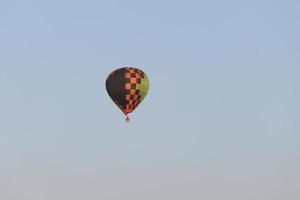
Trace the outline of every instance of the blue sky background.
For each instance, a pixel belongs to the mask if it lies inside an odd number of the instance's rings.
[[[295,0],[211,1],[119,1],[87,1],[55,0],[50,1],[13,0],[0,2],[0,198],[7,200],[64,200],[69,199],[104,200],[199,199],[215,200],[219,199],[298,200],[300,196],[300,91],[300,56],[300,2]],[[133,115],[129,125],[125,124],[122,114],[109,98],[104,87],[106,76],[117,67],[138,66],[148,74],[151,84],[149,95]]]

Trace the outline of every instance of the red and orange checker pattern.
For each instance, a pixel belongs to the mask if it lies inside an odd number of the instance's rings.
[[[124,109],[124,113],[127,114],[133,112],[133,110],[139,105],[141,98],[140,91],[141,90],[137,89],[137,84],[141,84],[141,79],[144,78],[143,72],[137,69],[127,67],[125,73],[125,82],[126,108]]]

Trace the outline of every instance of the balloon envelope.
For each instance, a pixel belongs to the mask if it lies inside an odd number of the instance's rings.
[[[130,113],[134,111],[147,95],[149,88],[149,80],[146,74],[141,70],[136,68],[130,67],[126,67],[115,70],[107,77],[106,84],[106,89],[109,95],[114,102],[122,111],[126,116]]]

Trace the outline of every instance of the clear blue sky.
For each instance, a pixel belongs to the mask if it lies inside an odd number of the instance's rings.
[[[0,199],[11,200],[83,200],[145,200],[162,199],[217,200],[222,199],[235,200],[248,199],[267,200],[300,200],[300,78],[300,2],[296,0],[208,1],[138,1],[54,0],[48,1],[26,0],[1,0],[0,5]],[[148,74],[151,84],[149,95],[132,116],[131,123],[126,126],[123,115],[107,96],[104,85],[107,75],[116,68],[130,65],[138,66]]]

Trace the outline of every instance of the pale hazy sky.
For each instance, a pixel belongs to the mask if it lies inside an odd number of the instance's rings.
[[[300,1],[295,0],[209,1],[163,1],[155,0],[149,1],[43,0],[0,0],[0,200],[11,200],[168,200],[221,200],[300,200],[300,47]],[[104,85],[107,75],[116,68],[129,65],[139,66],[149,75],[151,86],[149,95],[132,116],[130,125],[125,125],[123,115],[107,96]]]

